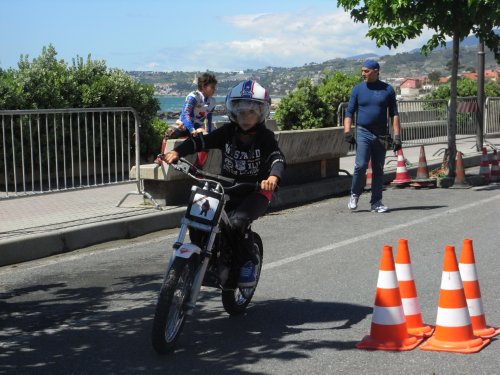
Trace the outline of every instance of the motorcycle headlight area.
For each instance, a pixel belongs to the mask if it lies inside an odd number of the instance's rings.
[[[214,225],[218,223],[223,205],[223,195],[197,187],[193,187],[190,197],[187,209],[186,218],[203,224]]]

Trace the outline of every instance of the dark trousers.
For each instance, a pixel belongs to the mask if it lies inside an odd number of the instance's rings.
[[[365,175],[368,164],[371,158],[372,172],[372,177],[371,198],[370,203],[374,203],[382,200],[383,184],[384,175],[383,171],[386,153],[385,146],[376,135],[367,130],[362,127],[357,127],[356,132],[356,145],[357,143],[354,172],[352,180],[351,193],[359,196],[363,191],[365,180]]]
[[[226,205],[226,210],[236,235],[238,242],[238,263],[243,264],[250,260],[257,264],[257,260],[253,254],[253,247],[254,243],[252,234],[248,229],[253,221],[265,214],[269,206],[269,202],[267,198],[257,192],[253,192],[244,196],[231,196],[230,200]]]

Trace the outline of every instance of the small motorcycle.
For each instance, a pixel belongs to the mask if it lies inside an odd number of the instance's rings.
[[[258,190],[259,183],[237,183],[232,179],[206,172],[197,168],[182,157],[176,164],[171,164],[172,167],[199,182],[193,185],[185,214],[181,221],[181,225],[159,294],[154,316],[152,331],[152,344],[155,351],[160,354],[165,354],[172,350],[180,335],[187,318],[193,314],[201,286],[214,287],[222,291],[222,303],[226,312],[231,315],[238,315],[243,313],[253,297],[257,284],[250,288],[239,288],[237,284],[240,270],[240,265],[235,255],[238,248],[237,238],[224,207],[229,198],[227,193],[237,189]],[[259,235],[248,228],[248,235],[253,235],[253,258],[259,261],[256,267],[256,279],[258,283],[262,266],[263,252],[262,240]],[[185,241],[189,230],[190,241]]]

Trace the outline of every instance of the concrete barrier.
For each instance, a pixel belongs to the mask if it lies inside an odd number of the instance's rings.
[[[305,184],[338,176],[339,172],[339,159],[348,153],[348,144],[343,141],[343,127],[331,128],[274,132],[279,146],[285,156],[287,163],[287,167],[281,185],[286,186]],[[150,194],[161,205],[181,205],[187,201],[192,183],[188,177],[164,163],[160,166],[153,164],[140,165],[140,178],[144,183],[144,190]],[[213,173],[219,173],[221,162],[221,154],[219,150],[211,150],[204,169]],[[167,140],[166,151],[171,150],[184,140]],[[135,166],[130,171],[131,178],[137,178]],[[188,160],[194,162],[196,155],[189,155]]]

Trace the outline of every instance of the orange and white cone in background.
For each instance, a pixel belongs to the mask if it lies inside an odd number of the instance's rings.
[[[435,187],[435,180],[430,179],[427,165],[424,146],[421,144],[419,159],[418,167],[415,179],[411,180],[410,186],[417,188],[422,188]]]
[[[372,167],[371,160],[370,158],[368,165],[366,173],[366,180],[364,189],[366,190],[370,190],[371,189],[372,181]]]
[[[377,284],[370,335],[364,337],[356,346],[360,349],[383,350],[404,351],[413,349],[421,343],[423,339],[408,334],[407,327],[397,280],[394,261],[391,246],[385,245],[383,248]]]
[[[412,270],[408,245],[408,241],[405,239],[400,239],[398,243],[395,265],[397,277],[402,303],[404,313],[406,320],[408,333],[420,337],[430,337],[435,329],[431,326],[423,324],[421,311],[415,283]]]
[[[469,188],[471,187],[467,181],[465,175],[462,156],[464,154],[458,150],[456,156],[456,162],[455,164],[456,166],[454,184],[451,186],[454,188]]]
[[[494,328],[486,325],[486,318],[484,313],[478,277],[476,268],[472,242],[472,239],[464,239],[459,264],[459,268],[472,325],[474,335],[484,338],[489,338],[500,335],[500,328]]]
[[[486,147],[482,147],[482,155],[480,164],[479,175],[483,177],[486,183],[490,183],[490,168],[489,164],[488,155]]]
[[[454,247],[448,244],[445,249],[442,278],[435,332],[425,343],[420,346],[421,350],[463,353],[474,353],[479,351],[490,342],[490,339],[484,339],[474,335],[458,266]]]
[[[498,157],[497,150],[494,150],[491,164],[490,177],[491,182],[500,182],[500,170],[499,161]]]
[[[411,180],[408,173],[406,166],[404,157],[402,149],[397,150],[397,162],[396,177],[391,183],[392,186],[403,187],[407,186],[410,182]]]

